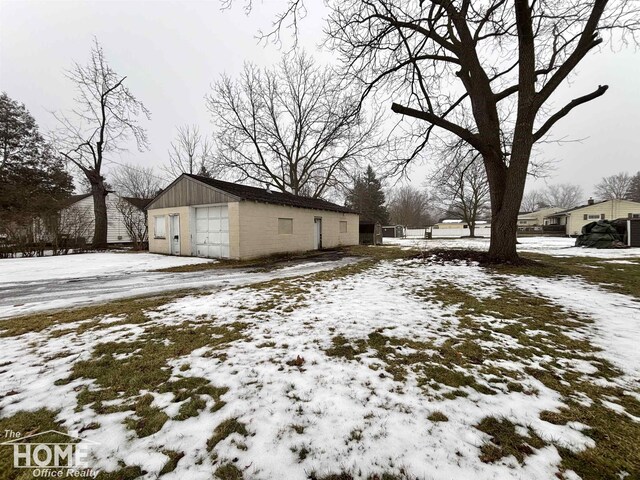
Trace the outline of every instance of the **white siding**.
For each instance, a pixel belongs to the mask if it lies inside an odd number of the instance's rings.
[[[108,227],[107,232],[107,243],[127,243],[131,241],[123,221],[123,217],[116,207],[119,197],[115,194],[109,193],[106,199]],[[64,224],[66,218],[80,214],[87,218],[83,223],[82,230],[86,233],[83,235],[88,243],[92,242],[94,231],[94,221],[93,198],[89,196],[64,209],[61,213],[61,220]]]

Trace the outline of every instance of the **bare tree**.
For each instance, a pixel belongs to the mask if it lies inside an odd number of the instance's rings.
[[[581,199],[583,196],[582,188],[580,186],[566,183],[562,184],[548,185],[544,192],[544,201],[547,205],[566,209],[574,207],[580,204]]]
[[[523,195],[523,198],[521,204],[521,212],[532,212],[547,207],[546,199],[544,193],[538,190],[531,190]]]
[[[409,185],[403,186],[391,192],[388,210],[390,218],[392,224],[414,227],[421,227],[432,223],[432,219],[429,213],[429,198],[426,193]]]
[[[177,134],[175,140],[170,144],[169,155],[169,165],[164,169],[175,178],[183,173],[196,174],[206,176],[216,176],[219,172],[213,161],[213,142],[208,138],[200,133],[199,127],[195,125],[185,125],[177,128]]]
[[[625,172],[603,178],[595,187],[595,194],[597,198],[605,200],[620,199],[628,199],[631,194],[631,190],[633,182],[633,177]]]
[[[140,167],[124,164],[111,174],[114,189],[119,196],[114,206],[119,214],[135,250],[141,250],[146,248],[148,240],[147,214],[144,208],[150,199],[155,197],[162,188],[162,182],[160,177],[156,176],[152,167]]]
[[[53,238],[62,238],[70,240],[71,244],[80,245],[92,236],[93,224],[90,216],[84,207],[74,204],[60,210],[58,221],[56,225],[57,229]]]
[[[135,97],[124,84],[126,77],[118,75],[107,63],[102,48],[96,39],[93,44],[89,63],[85,66],[75,63],[73,68],[67,72],[67,77],[74,83],[78,93],[76,100],[76,108],[67,114],[56,114],[59,125],[55,138],[62,156],[79,169],[90,183],[94,206],[95,226],[93,238],[94,246],[102,247],[106,245],[107,237],[107,220],[106,197],[108,193],[102,171],[106,155],[123,150],[128,142],[133,138],[139,150],[148,148],[146,132],[138,123],[138,116],[150,118],[150,114],[142,102]]]
[[[122,221],[131,240],[134,250],[141,250],[146,249],[148,240],[148,225],[146,212],[141,208],[141,204],[137,202],[135,198],[119,197],[115,205],[117,210],[121,216]]]
[[[448,205],[448,210],[469,225],[470,237],[474,237],[476,222],[489,212],[489,203],[490,195],[486,172],[480,160],[480,154],[461,145],[461,147],[452,152],[456,162],[447,161],[448,167],[439,170],[436,174],[432,176],[431,181],[440,203]]]
[[[255,65],[247,64],[241,77],[236,81],[224,76],[216,83],[207,98],[208,107],[214,116],[219,144],[216,160],[238,181],[249,180],[255,183],[267,183],[281,191],[307,195],[316,198],[337,187],[343,187],[350,177],[349,172],[357,168],[360,160],[365,159],[370,163],[371,157],[379,153],[381,145],[376,137],[378,118],[368,119],[360,107],[359,97],[338,81],[334,72],[316,65],[313,60],[304,54],[285,55],[277,68],[260,70]]]
[[[614,32],[617,39],[634,41],[640,18],[637,5],[631,0],[580,2],[574,0],[542,1],[531,2],[526,0],[473,2],[469,0],[370,0],[330,1],[329,46],[341,56],[347,74],[363,82],[365,94],[386,88],[396,100],[391,106],[392,111],[424,125],[420,145],[409,159],[414,158],[430,140],[434,132],[461,139],[481,154],[490,187],[492,214],[492,232],[489,256],[494,262],[519,262],[516,247],[517,218],[534,145],[546,138],[554,125],[578,107],[603,95],[609,87],[602,85],[555,110],[549,100],[587,55],[605,41],[602,36]],[[288,1],[289,8],[298,2]]]
[[[126,197],[132,197],[144,199],[150,199],[155,197],[162,188],[163,184],[161,178],[156,175],[153,167],[141,167],[128,164],[124,164],[110,174],[111,181],[113,188],[118,195]]]

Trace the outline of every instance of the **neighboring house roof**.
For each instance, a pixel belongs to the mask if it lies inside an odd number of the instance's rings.
[[[518,218],[520,220],[537,220],[541,215],[545,217],[557,213],[563,209],[556,207],[547,207],[543,208],[530,212],[523,212],[519,213]]]
[[[60,208],[65,208],[70,206],[77,202],[82,200],[93,195],[90,193],[85,193],[87,194],[82,194],[72,195],[65,199],[61,201],[60,206]]]
[[[148,198],[126,197],[120,197],[122,198],[141,210],[144,210],[146,207],[153,199]]]
[[[334,211],[346,213],[358,213],[347,207],[341,206],[324,200],[294,195],[290,193],[285,193],[234,183],[219,180],[192,174],[184,174],[182,175],[198,181],[235,197],[240,200],[244,200],[268,203],[311,209]],[[161,194],[177,182],[174,182],[159,194]]]
[[[582,205],[570,208],[570,209],[563,210],[547,216],[548,217],[559,216],[563,216],[575,211],[592,206],[616,201],[619,202],[627,202],[639,204],[640,206],[640,202],[636,202],[629,200],[619,199],[617,200],[608,200],[594,201],[593,203],[589,203]]]
[[[593,203],[589,203],[582,205],[563,210],[560,211],[548,216],[562,215],[584,208],[612,201],[613,200],[603,200],[601,201],[594,201]]]

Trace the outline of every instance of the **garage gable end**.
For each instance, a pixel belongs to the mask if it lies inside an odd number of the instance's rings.
[[[148,210],[153,209],[167,208],[185,206],[214,204],[231,202],[240,200],[239,197],[230,194],[185,175],[182,175],[160,193],[147,207]]]

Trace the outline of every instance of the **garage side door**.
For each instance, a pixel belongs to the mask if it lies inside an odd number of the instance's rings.
[[[196,207],[196,254],[201,257],[216,258],[229,258],[229,233],[228,210],[228,206],[216,206],[214,207]]]

